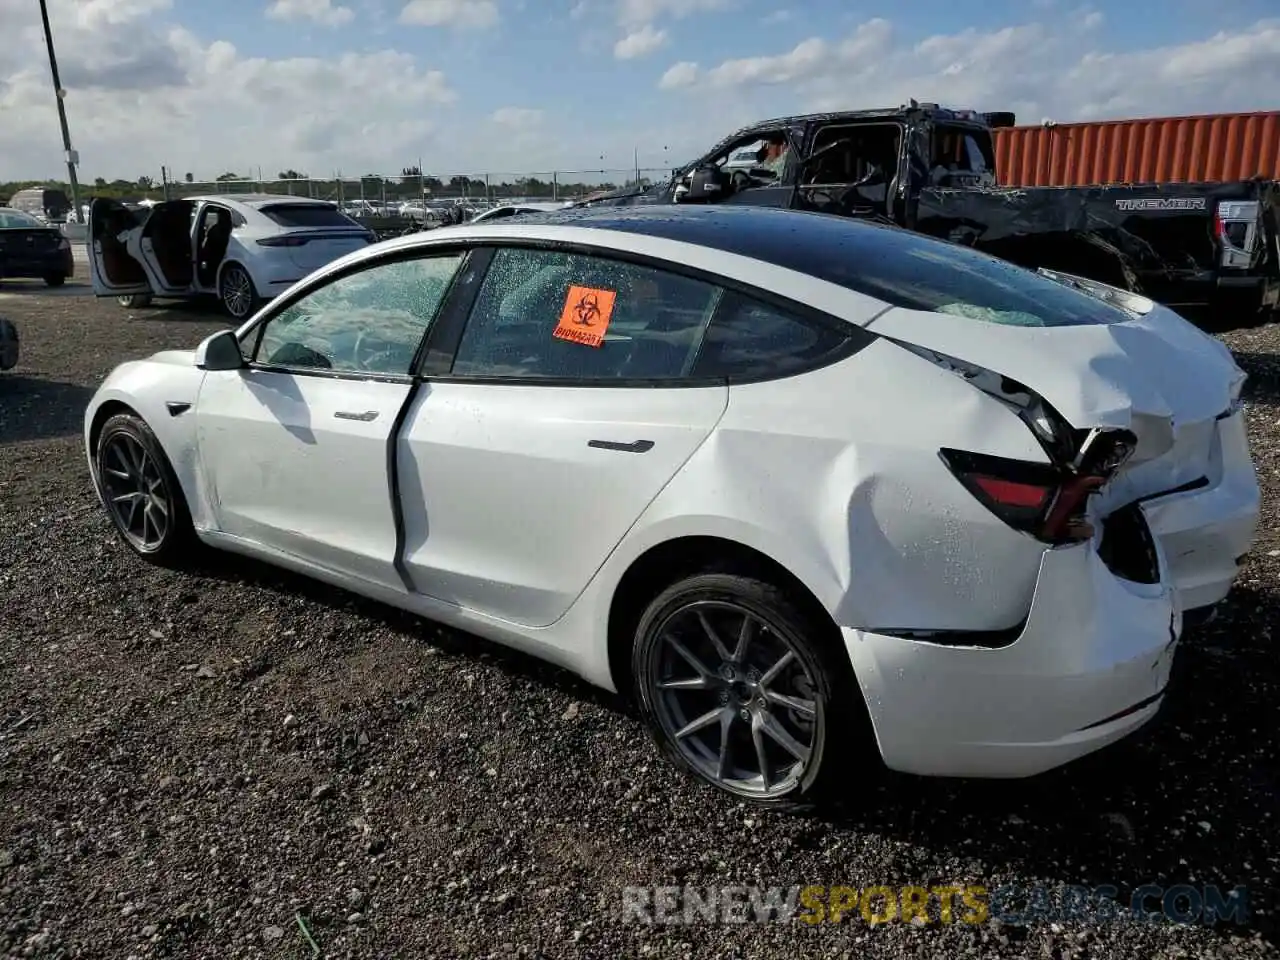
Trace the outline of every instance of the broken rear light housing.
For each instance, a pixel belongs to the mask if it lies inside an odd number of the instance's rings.
[[[1094,532],[1085,516],[1088,498],[1108,481],[1132,453],[1136,440],[1130,431],[1097,429],[1088,432],[1070,462],[1037,463],[946,448],[939,450],[940,458],[966,489],[994,514],[1011,527],[1050,544],[1070,543],[1090,539]]]

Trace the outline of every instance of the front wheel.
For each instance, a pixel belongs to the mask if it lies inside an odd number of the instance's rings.
[[[152,302],[152,296],[149,294],[133,294],[129,295],[123,295],[116,298],[118,305],[127,309],[134,309],[148,307]]]
[[[219,299],[225,312],[234,320],[241,321],[248,319],[254,312],[260,302],[248,271],[241,264],[232,263],[223,268],[219,281],[218,290]]]
[[[65,285],[66,277],[58,274],[46,276],[44,279],[47,286],[51,288],[56,288]]]
[[[176,566],[190,555],[195,543],[194,531],[185,499],[172,467],[159,442],[145,421],[130,412],[111,416],[103,426],[97,441],[94,459],[94,478],[102,501],[120,536],[134,553],[148,561],[163,566]]]
[[[636,702],[665,754],[688,773],[739,798],[774,807],[796,810],[812,806],[826,789],[838,764],[832,743],[853,740],[853,729],[835,729],[851,723],[850,698],[861,698],[857,687],[846,683],[852,672],[837,659],[845,654],[831,640],[832,627],[806,612],[784,591],[766,581],[732,574],[706,573],[677,582],[654,599],[640,619],[633,648],[632,673]]]

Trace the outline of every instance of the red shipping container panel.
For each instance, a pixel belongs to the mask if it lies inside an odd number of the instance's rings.
[[[1072,186],[1188,182],[1232,182],[1256,177],[1280,180],[1280,111],[1181,117],[1136,119],[1003,128],[993,130],[998,183],[1008,186]]]

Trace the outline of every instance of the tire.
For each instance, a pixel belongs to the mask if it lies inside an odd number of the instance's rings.
[[[51,275],[44,278],[46,285],[51,288],[57,288],[63,286],[67,278],[63,275]]]
[[[218,288],[218,297],[224,311],[230,318],[238,322],[246,321],[258,308],[262,300],[257,295],[252,279],[247,270],[238,263],[229,263],[224,266],[219,277]]]
[[[170,463],[154,433],[142,419],[131,413],[120,413],[109,418],[100,430],[94,453],[94,479],[100,498],[120,537],[137,556],[158,566],[181,567],[192,558],[199,546],[184,495]],[[122,498],[132,494],[136,502],[127,504]]]
[[[0,371],[11,369],[17,365],[20,354],[20,341],[17,327],[8,319],[0,316]]]
[[[151,294],[134,294],[119,296],[116,299],[118,304],[122,307],[128,309],[133,309],[144,308],[150,305],[153,299]]]
[[[846,755],[845,749],[870,730],[865,708],[845,653],[832,636],[833,627],[772,582],[729,573],[700,573],[669,586],[651,602],[637,623],[631,663],[634,700],[663,753],[683,771],[744,801],[790,812],[806,811],[829,797]],[[708,672],[700,678],[706,687],[661,688],[662,681],[685,681],[700,674],[670,640],[674,635]],[[736,628],[746,619],[754,622],[754,635],[738,660]],[[720,652],[700,622],[701,613],[721,637]],[[725,724],[729,730],[729,769],[721,770]],[[759,740],[769,777],[759,776]],[[699,720],[706,722],[694,734],[676,735]],[[774,696],[790,696],[795,707],[781,705]],[[806,701],[811,717],[797,707]],[[770,681],[771,667],[782,670]]]

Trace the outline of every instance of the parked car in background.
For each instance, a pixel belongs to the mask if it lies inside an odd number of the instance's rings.
[[[182,564],[201,543],[260,558],[544,657],[606,688],[631,692],[665,752],[681,767],[737,797],[776,805],[807,804],[860,765],[850,752],[863,743],[893,769],[930,775],[1015,777],[1050,769],[1126,736],[1159,711],[1184,620],[1226,596],[1258,523],[1259,493],[1239,401],[1244,377],[1224,345],[1152,301],[1086,280],[1035,273],[953,243],[855,220],[746,206],[571,210],[419,233],[350,255],[317,272],[238,329],[116,368],[86,409],[84,441],[99,497],[128,548],[153,563]]]
[[[115,296],[127,307],[144,306],[153,296],[182,298],[215,295],[228,315],[237,320],[247,319],[263,301],[273,298],[304,277],[337,258],[375,241],[375,236],[328,201],[266,194],[240,194],[191,197],[157,203],[148,210],[132,210],[116,200],[100,198],[91,203],[88,239],[93,289],[98,296]]]
[[[64,191],[58,188],[32,187],[18,191],[8,200],[8,207],[19,210],[47,223],[58,223],[65,222],[73,208],[72,202]]]
[[[542,202],[530,201],[496,206],[476,214],[469,222],[475,223],[511,217],[522,214],[554,211],[570,206],[572,202]]]
[[[30,214],[16,209],[0,207],[0,281],[7,279],[41,279],[50,287],[60,286],[74,274],[74,258],[70,241],[57,226],[42,221]]]

